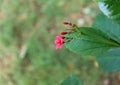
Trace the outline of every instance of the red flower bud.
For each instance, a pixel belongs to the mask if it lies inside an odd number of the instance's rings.
[[[62,35],[69,34],[67,32],[63,32],[59,33]]]
[[[68,25],[70,23],[68,22],[63,22],[63,24]]]

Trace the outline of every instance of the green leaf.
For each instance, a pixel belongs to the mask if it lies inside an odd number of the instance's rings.
[[[115,49],[111,49],[107,52],[98,56],[97,57],[98,62],[100,67],[104,70],[110,72],[120,71],[120,48],[113,48]]]
[[[96,55],[104,52],[112,47],[112,46],[109,45],[101,42],[99,42],[95,40],[91,39],[88,37],[84,36],[80,36],[79,38],[72,40],[72,41],[65,44],[67,46],[65,47],[69,49],[69,50],[81,55]]]
[[[62,84],[60,85],[83,85],[81,81],[80,82],[79,78],[73,75],[71,75],[71,76],[64,80]]]
[[[94,29],[94,28],[85,27],[81,27],[77,29],[76,30],[78,34],[75,38],[73,37],[74,38],[70,41],[65,43],[66,48],[70,49],[69,50],[81,55],[86,55],[84,56],[89,55],[97,55],[104,52],[113,47],[115,47],[119,46],[118,44],[109,39],[109,37],[107,36],[99,30]]]
[[[93,27],[101,31],[107,35],[108,36],[110,36],[108,37],[114,40],[114,41],[120,43],[120,28],[119,24],[118,24],[112,20],[107,18],[105,15],[101,14],[99,14],[96,18],[96,19],[93,24]]]
[[[119,23],[120,25],[120,1],[116,0],[99,0],[98,4],[99,6],[99,7],[103,13],[112,19],[113,19]]]

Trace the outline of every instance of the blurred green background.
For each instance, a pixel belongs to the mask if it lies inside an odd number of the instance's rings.
[[[106,85],[108,84],[104,84],[107,80],[108,75],[107,73],[103,73],[100,69],[96,68],[98,67],[94,57],[90,56],[91,57],[82,57],[73,53],[72,53],[64,47],[63,48],[62,50],[55,50],[54,40],[56,35],[60,32],[65,30],[65,29],[70,27],[68,27],[63,25],[62,22],[65,21],[70,21],[79,25],[80,26],[90,26],[93,21],[95,16],[99,13],[99,10],[96,3],[94,1],[90,0],[0,0],[0,85],[60,85],[61,82],[68,76],[73,73],[77,75],[79,77],[84,81],[84,85]]]

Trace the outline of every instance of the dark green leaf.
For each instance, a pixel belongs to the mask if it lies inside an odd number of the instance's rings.
[[[110,72],[120,71],[120,48],[114,48],[116,49],[111,49],[107,52],[101,55],[97,56],[97,59],[100,67],[104,70]]]
[[[96,55],[104,52],[112,47],[111,45],[100,42],[97,41],[89,38],[85,36],[80,36],[79,38],[72,40],[72,41],[65,44],[68,49],[78,54],[83,55]]]
[[[71,75],[71,76],[64,80],[62,84],[60,85],[83,85],[81,81],[80,82],[79,78],[73,75]]]
[[[118,24],[112,20],[107,18],[107,17],[102,14],[99,14],[96,18],[96,20],[94,22],[93,27],[100,30],[101,31],[106,34],[108,35],[106,36],[110,36],[108,37],[114,40],[119,43],[120,43],[120,28],[119,24]]]
[[[65,43],[66,47],[70,50],[78,54],[83,55],[97,55],[104,52],[109,49],[113,47],[115,47],[119,46],[119,45],[108,38],[108,36],[107,36],[103,33],[100,31],[93,28],[82,27],[77,29],[76,29],[79,36],[75,37],[76,38],[72,37],[74,38],[70,41]]]

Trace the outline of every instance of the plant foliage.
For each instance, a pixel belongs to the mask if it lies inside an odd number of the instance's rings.
[[[112,19],[116,21],[120,24],[120,1],[118,0],[99,0],[99,2],[98,3],[100,8],[104,14],[105,14]]]
[[[102,10],[105,15],[101,14],[98,15],[95,20],[92,26],[93,27],[80,27],[76,28],[72,34],[69,34],[65,37],[68,37],[72,39],[71,41],[66,43],[66,47],[72,51],[81,55],[92,55],[97,56],[97,59],[100,66],[103,70],[111,72],[116,71],[120,71],[120,65],[119,67],[120,58],[119,52],[120,54],[120,27],[119,23],[120,19],[119,18],[120,12],[120,8],[119,6],[120,2],[114,1],[109,1],[105,0],[107,1],[98,2],[100,7],[103,7]],[[74,36],[70,36],[73,34],[75,34]],[[106,12],[110,12],[111,13],[106,13]],[[102,6],[100,6],[101,4],[102,2]],[[110,17],[110,18],[108,17],[109,15]],[[108,16],[105,16],[106,15]],[[117,21],[114,21],[115,20]]]
[[[100,31],[93,28],[85,27],[81,27],[77,29],[78,33],[78,36],[74,37],[76,38],[72,37],[70,38],[73,38],[73,40],[69,42],[66,43],[66,47],[72,51],[79,54],[84,55],[97,55],[104,52],[113,47],[115,47],[119,46],[118,44],[111,40],[110,39],[110,38]]]

